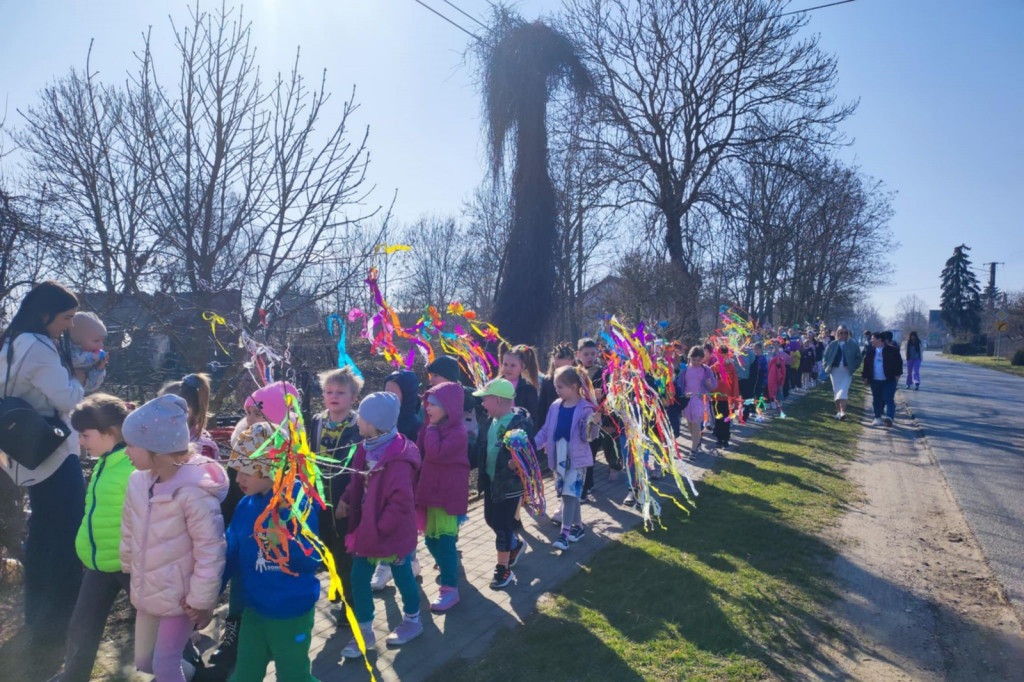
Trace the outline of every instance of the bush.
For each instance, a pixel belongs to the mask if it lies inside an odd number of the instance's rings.
[[[1020,366],[1024,366],[1024,348],[1020,348],[1015,351],[1012,357],[1011,361],[1011,365]]]
[[[972,355],[980,355],[984,353],[984,348],[973,343],[958,342],[950,344],[950,354],[967,356]]]

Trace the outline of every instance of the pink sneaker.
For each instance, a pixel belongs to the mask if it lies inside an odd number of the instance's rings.
[[[460,598],[458,589],[453,587],[442,586],[438,597],[431,601],[429,609],[433,612],[445,612],[454,606],[459,603]]]
[[[402,622],[392,633],[388,635],[386,642],[388,646],[399,646],[403,645],[422,634],[424,628],[417,615],[416,620],[412,620],[407,616],[404,617]]]

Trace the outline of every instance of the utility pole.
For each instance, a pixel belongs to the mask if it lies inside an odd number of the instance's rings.
[[[996,290],[996,269],[998,265],[1005,265],[1005,263],[999,262],[992,262],[983,264],[990,267],[989,283],[985,293],[988,303],[988,308],[991,313],[995,306]]]

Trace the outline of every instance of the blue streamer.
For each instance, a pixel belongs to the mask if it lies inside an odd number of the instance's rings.
[[[340,334],[337,342],[338,356],[338,368],[350,367],[354,375],[360,378],[364,377],[361,372],[346,350],[346,325],[344,320],[337,314],[333,314],[328,317],[326,321],[328,332],[332,339],[335,337],[334,326],[336,320],[340,328]]]

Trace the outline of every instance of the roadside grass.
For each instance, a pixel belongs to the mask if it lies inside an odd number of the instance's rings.
[[[1009,360],[997,357],[981,356],[964,356],[947,354],[944,353],[940,355],[946,359],[967,363],[1013,375],[1024,377],[1024,366],[1010,364]]]
[[[771,421],[737,451],[726,454],[717,472],[700,483],[696,510],[688,516],[668,503],[663,520],[666,530],[628,532],[620,542],[596,554],[592,561],[539,606],[522,627],[496,638],[483,658],[451,662],[432,678],[449,682],[485,679],[572,680],[753,680],[788,676],[795,667],[827,676],[828,663],[819,657],[817,643],[836,637],[823,612],[834,596],[828,585],[827,565],[834,552],[818,535],[835,521],[858,495],[855,486],[844,478],[845,465],[853,458],[860,425],[862,394],[859,387],[852,392],[850,418],[841,424],[832,419],[831,393],[823,387],[787,407],[788,419]]]

